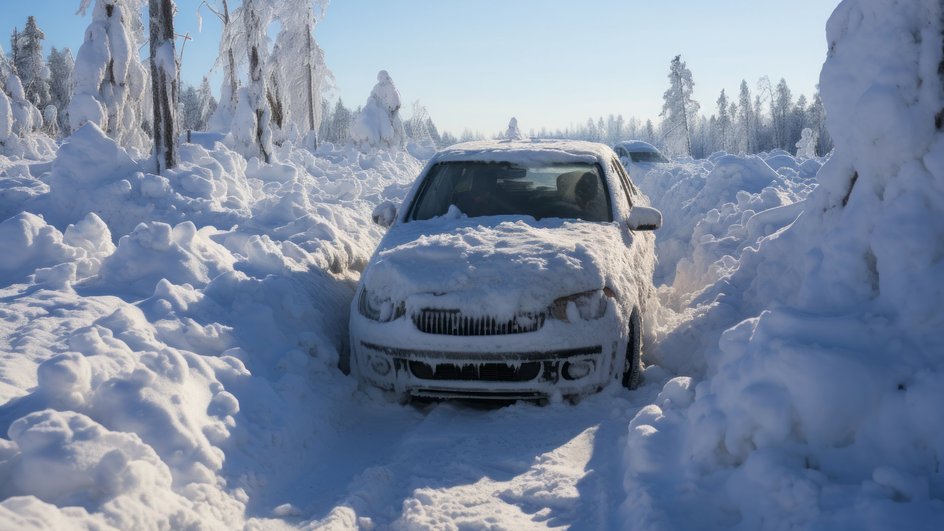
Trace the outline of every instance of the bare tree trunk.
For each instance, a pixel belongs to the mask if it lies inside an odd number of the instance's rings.
[[[686,138],[687,155],[692,156],[692,144],[690,128],[688,122],[687,109],[681,75],[680,71],[675,71],[676,78],[680,92],[682,112],[682,123]],[[679,60],[678,56],[675,60]]]
[[[307,73],[307,90],[309,117],[309,132],[316,132],[315,117],[313,80],[314,73],[313,68],[312,16],[311,7],[309,4],[309,14],[308,23],[306,27],[308,72]],[[317,149],[318,142],[316,133],[313,147]]]
[[[228,72],[231,92],[230,95],[231,104],[235,108],[236,101],[237,83],[235,58],[233,50],[231,47],[227,50],[228,62]],[[230,24],[230,18],[227,0],[222,0],[223,10],[223,20],[224,28]]]
[[[174,0],[149,0],[150,38],[150,64],[152,85],[154,150],[157,174],[177,165],[177,139],[175,118],[178,96],[176,56],[174,48],[174,28],[173,24]]]
[[[266,164],[270,162],[270,154],[267,152],[264,137],[266,122],[269,113],[266,113],[267,99],[266,82],[257,42],[253,39],[250,43],[248,51],[249,66],[250,100],[256,118],[256,130],[254,134],[257,146]],[[253,35],[259,32],[260,21],[251,0],[247,0],[243,5],[247,35]]]

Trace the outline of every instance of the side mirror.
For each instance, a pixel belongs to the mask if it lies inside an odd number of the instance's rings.
[[[393,203],[386,201],[376,206],[371,215],[374,223],[384,228],[388,228],[395,222],[397,215],[397,208]]]
[[[627,225],[630,230],[641,231],[650,231],[658,229],[662,226],[662,213],[658,210],[650,207],[640,206],[634,206],[631,210],[629,217],[627,221]]]

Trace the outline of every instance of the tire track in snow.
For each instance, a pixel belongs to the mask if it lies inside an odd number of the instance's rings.
[[[517,404],[501,408],[484,408],[450,403],[434,404],[421,409],[360,401],[342,416],[348,421],[339,431],[331,450],[337,453],[331,462],[322,462],[311,473],[313,498],[301,507],[310,520],[299,525],[317,529],[425,529],[482,526],[500,529],[609,529],[616,521],[616,512],[622,501],[622,457],[627,425],[639,408],[653,399],[663,382],[655,381],[632,393],[613,386],[576,404],[553,404],[542,407],[529,404]],[[338,488],[346,477],[350,478],[343,490]]]

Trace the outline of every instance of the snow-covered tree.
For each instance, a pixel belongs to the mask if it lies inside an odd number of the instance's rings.
[[[194,129],[201,130],[205,130],[209,120],[217,107],[218,103],[212,92],[208,78],[204,77],[197,92],[197,112],[196,116],[197,120]]]
[[[765,119],[764,110],[764,99],[761,95],[762,91],[758,90],[754,97],[753,109],[754,125],[754,137],[755,143],[753,152],[760,152],[769,150],[773,148],[771,132],[768,123]]]
[[[283,0],[274,4],[273,18],[278,22],[280,28],[269,61],[269,68],[273,81],[278,84],[279,94],[278,99],[282,113],[280,126],[285,131],[292,131],[308,140],[307,145],[311,148],[317,147],[317,133],[321,120],[321,104],[323,89],[331,77],[324,60],[324,54],[314,37],[313,33],[318,20],[324,16],[328,0]]]
[[[53,47],[50,52],[47,64],[50,74],[50,104],[57,108],[59,131],[68,135],[68,115],[67,110],[72,97],[74,61],[71,50],[67,47],[60,51]]]
[[[0,48],[0,92],[3,92],[11,113],[10,125],[12,134],[20,137],[38,130],[43,126],[42,114],[36,106],[26,99],[26,94],[12,62],[7,60]]]
[[[771,102],[771,125],[772,125],[775,147],[787,150],[791,147],[789,138],[790,118],[793,106],[792,93],[788,87],[786,81],[782,78],[775,88]]]
[[[4,90],[0,90],[0,148],[4,147],[13,135],[13,116],[11,103]],[[0,54],[2,54],[2,49],[0,49]]]
[[[385,70],[381,70],[377,77],[378,82],[374,87],[367,102],[361,111],[355,116],[350,132],[352,140],[362,145],[378,147],[403,147],[403,129],[399,113],[401,105],[400,96],[390,76]]]
[[[418,100],[413,103],[411,116],[408,120],[404,122],[404,129],[408,137],[419,146],[436,146],[428,126],[430,122],[427,109]]]
[[[235,23],[227,0],[220,0],[220,5],[212,4],[207,0],[200,3],[200,7],[206,6],[211,12],[219,18],[223,26],[222,36],[220,42],[217,65],[225,65],[223,83],[221,89],[221,97],[218,105],[208,121],[208,129],[220,131],[229,131],[236,107],[237,102],[238,82],[236,52],[237,45],[241,42],[239,29],[243,26]],[[199,17],[200,12],[198,7],[197,13]]]
[[[725,151],[729,151],[732,147],[730,142],[732,121],[729,112],[729,103],[724,89],[723,88],[717,101],[718,109],[718,113],[715,126],[718,134],[717,146]]]
[[[245,156],[258,156],[266,162],[270,162],[272,150],[271,108],[268,97],[268,78],[264,62],[267,56],[266,47],[268,26],[272,19],[272,5],[264,0],[246,0],[234,15],[242,24],[231,23],[224,30],[224,40],[228,41],[235,47],[244,49],[248,62],[248,85],[239,89],[236,96],[237,103],[233,119],[232,132],[238,148]]]
[[[427,117],[426,127],[434,146],[440,147],[443,145],[442,138],[438,129],[431,118],[432,117]]]
[[[811,128],[816,132],[818,137],[817,148],[817,153],[824,155],[832,150],[833,146],[832,140],[826,128],[826,113],[819,91],[817,91],[814,95],[807,113],[807,120]]]
[[[174,0],[149,0],[150,52],[150,66],[153,119],[152,123],[153,151],[155,161],[156,173],[160,174],[165,170],[175,167],[177,163],[177,144],[178,140],[177,129],[178,83],[175,47],[174,19],[175,7]]]
[[[182,131],[193,130],[198,130],[199,118],[199,96],[196,88],[188,84],[180,88],[179,99],[179,105],[178,114],[180,127]]]
[[[664,118],[663,127],[668,147],[671,152],[678,154],[692,155],[692,126],[699,109],[699,105],[693,98],[693,92],[694,84],[691,72],[678,54],[671,62],[669,75],[670,87],[664,94],[664,101],[663,110],[661,114]]]
[[[17,73],[22,83],[27,100],[39,108],[45,107],[50,102],[49,87],[49,81],[50,73],[47,67],[42,51],[42,42],[45,38],[45,34],[38,26],[34,17],[30,15],[22,32],[15,32],[10,46],[15,49],[14,58],[14,65]]]
[[[43,116],[43,131],[52,138],[57,138],[59,135],[59,125],[58,110],[56,106],[51,104],[46,106],[42,112]]]
[[[818,134],[809,128],[804,128],[802,131],[800,140],[796,144],[796,156],[799,158],[812,158],[816,156],[816,146],[818,142]]]
[[[796,142],[801,137],[803,129],[808,128],[808,104],[806,96],[801,94],[798,98],[790,113],[788,121],[788,140]]]
[[[655,142],[656,138],[655,128],[651,119],[647,119],[646,123],[644,127],[644,136],[643,140],[647,142],[651,143]]]
[[[89,122],[95,123],[122,146],[144,151],[149,143],[142,127],[150,103],[146,95],[148,74],[140,59],[138,51],[143,42],[143,27],[140,16],[144,0],[95,0],[91,22],[86,31],[85,40],[78,52],[74,71],[75,89],[68,108],[70,125],[73,131]],[[93,0],[82,0],[79,12],[85,14]]]
[[[346,143],[350,138],[350,131],[353,120],[353,113],[343,105],[343,100],[339,99],[332,114],[332,124],[330,128],[330,134],[325,138],[334,143]]]
[[[744,153],[752,153],[756,148],[756,133],[755,128],[756,124],[753,112],[750,90],[746,80],[742,80],[739,93],[737,122],[739,139],[738,150]]]
[[[515,140],[520,140],[524,138],[519,130],[517,118],[512,117],[509,122],[507,129],[503,137],[504,139]]]

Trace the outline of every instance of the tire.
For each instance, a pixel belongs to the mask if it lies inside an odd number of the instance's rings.
[[[642,322],[639,309],[634,309],[630,318],[629,335],[626,348],[625,361],[624,369],[622,379],[622,385],[629,390],[633,390],[637,388],[641,382],[642,374],[642,364],[641,360],[642,350]]]

